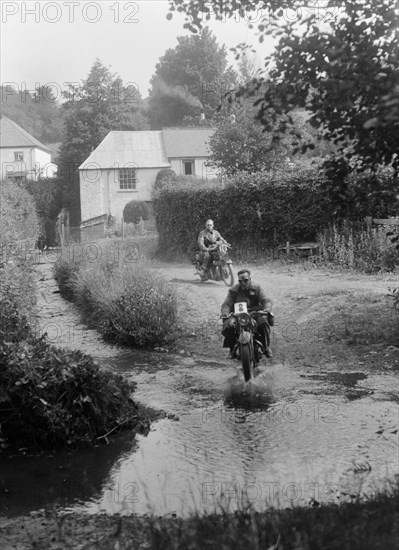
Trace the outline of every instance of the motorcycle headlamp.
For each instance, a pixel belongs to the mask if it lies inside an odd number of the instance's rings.
[[[251,318],[250,317],[247,313],[242,313],[238,315],[238,321],[241,326],[245,326],[248,325]]]

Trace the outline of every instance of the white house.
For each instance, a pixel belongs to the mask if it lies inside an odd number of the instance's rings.
[[[205,166],[210,154],[207,144],[213,128],[172,128],[159,131],[111,131],[79,168],[80,180],[81,224],[82,228],[97,224],[102,224],[108,215],[114,216],[118,221],[122,219],[124,206],[132,200],[151,202],[153,186],[158,172],[164,168],[171,168],[179,175],[191,175],[206,179],[214,177],[215,173]]]
[[[21,182],[27,180],[33,180],[37,181],[40,177],[54,177],[58,168],[51,160],[51,150],[40,142],[17,124],[5,116],[1,116],[0,121],[0,150],[1,172],[1,180],[6,181]]]
[[[167,156],[172,168],[177,175],[192,175],[205,180],[215,177],[215,172],[207,163],[209,160],[210,152],[208,144],[211,135],[215,129],[204,127],[197,128],[167,128],[162,131]]]

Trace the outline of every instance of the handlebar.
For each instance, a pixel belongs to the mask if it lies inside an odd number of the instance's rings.
[[[255,313],[263,315],[267,315],[269,314],[273,315],[272,312],[268,311],[258,310],[260,311],[249,311],[247,312],[248,314]],[[227,315],[222,315],[221,314],[220,319],[227,319],[231,317],[231,316],[240,315],[233,312],[232,312]]]
[[[223,240],[224,241],[220,241],[214,244],[209,246],[208,249],[209,250],[213,250],[217,248],[219,244],[223,244],[224,245],[228,248],[231,248],[231,246],[228,242]]]

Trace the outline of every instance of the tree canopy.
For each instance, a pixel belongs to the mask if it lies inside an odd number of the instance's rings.
[[[292,143],[293,139],[289,133],[281,133],[280,127],[284,120],[277,121],[271,131],[264,132],[264,127],[256,117],[256,108],[247,100],[233,106],[230,110],[230,116],[220,117],[216,125],[216,130],[211,136],[209,144],[211,151],[211,162],[219,169],[227,175],[231,175],[242,170],[251,173],[270,169],[299,160],[293,156],[295,148]],[[308,116],[305,111],[297,110],[290,114],[292,120],[291,133],[301,134],[301,140],[312,143],[314,151],[307,153],[306,157],[316,156],[321,157],[325,152],[316,137],[316,133],[307,121]],[[308,160],[308,165],[312,161]]]
[[[165,54],[161,57],[151,81],[151,87],[149,99],[149,116],[152,129],[159,129],[163,127],[181,125],[185,117],[195,117],[199,120],[200,112],[204,111],[207,118],[211,118],[226,91],[231,88],[235,80],[235,75],[233,70],[227,66],[227,53],[225,47],[218,45],[216,38],[209,29],[205,27],[197,35],[177,37],[178,45],[173,49],[168,49]]]
[[[2,114],[8,117],[44,144],[61,141],[62,136],[64,112],[59,100],[51,86],[39,86],[32,92],[25,89],[18,89],[17,84],[9,84],[1,87]]]
[[[322,7],[317,2],[304,0],[299,7],[294,0],[265,0],[260,3],[256,0],[234,1],[170,0],[170,18],[175,10],[187,13],[185,26],[196,33],[205,21],[213,17],[221,20],[234,17],[247,21],[251,18],[262,42],[267,34],[279,39],[274,53],[265,59],[268,85],[264,89],[263,97],[257,101],[258,118],[267,130],[271,130],[277,118],[297,107],[305,108],[310,114],[310,123],[320,129],[321,134],[336,145],[336,150],[326,164],[332,174],[343,175],[352,169],[359,171],[373,169],[379,164],[392,165],[397,172],[399,168],[399,86],[397,24],[399,14],[396,0],[385,0],[381,4],[367,0],[343,0],[338,6],[327,3]],[[238,95],[245,95],[245,86],[237,91]],[[264,81],[258,84],[264,86]]]
[[[141,98],[138,90],[124,85],[122,80],[119,76],[114,74],[97,59],[94,63],[87,77],[80,86],[73,87],[66,93],[65,112],[65,129],[60,150],[59,171],[64,184],[64,204],[69,208],[71,217],[71,225],[77,225],[80,221],[80,201],[78,168],[90,154],[112,130],[142,130],[148,127]]]

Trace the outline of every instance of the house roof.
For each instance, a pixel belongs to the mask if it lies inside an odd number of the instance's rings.
[[[132,165],[143,168],[155,168],[170,167],[164,148],[161,131],[111,131],[98,146],[82,164],[79,169],[87,169],[89,163],[93,163],[93,168],[117,168],[128,167]]]
[[[34,147],[39,148],[47,152],[51,153],[50,149],[44,145],[13,121],[7,117],[1,115],[0,122],[0,147]]]
[[[166,152],[168,158],[197,157],[209,157],[210,153],[208,145],[210,137],[214,131],[214,128],[204,127],[200,127],[198,128],[168,128],[162,130]]]

